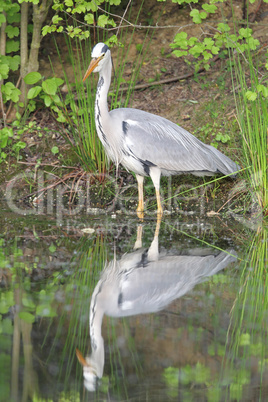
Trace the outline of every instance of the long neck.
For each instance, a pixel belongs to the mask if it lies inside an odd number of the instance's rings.
[[[109,114],[107,99],[109,89],[111,81],[112,62],[110,57],[105,65],[99,73],[99,79],[97,87],[95,102],[95,123],[97,132],[100,139],[104,147],[109,158],[113,161],[118,165],[121,159],[121,154],[120,137],[118,134],[118,130],[116,130],[114,126],[115,122],[114,122]]]
[[[102,120],[106,121],[106,119],[109,119],[109,115],[107,99],[109,89],[111,82],[111,75],[112,65],[111,58],[110,58],[105,66],[99,74],[99,79],[97,87],[95,102],[95,115],[96,125],[98,122],[98,117],[100,114]]]
[[[101,330],[102,322],[104,311],[98,304],[98,296],[101,290],[101,285],[99,281],[93,293],[90,306],[90,310],[89,325],[90,329],[91,349],[92,350],[90,358],[91,363],[95,367],[98,377],[101,378],[103,373],[104,361],[104,341],[102,337]]]
[[[109,123],[110,119],[107,100],[108,93],[111,81],[111,77],[112,63],[110,58],[107,62],[103,68],[99,73],[99,78],[96,92],[95,105],[95,119],[96,129],[100,139],[106,148],[107,142],[107,130],[109,130]]]

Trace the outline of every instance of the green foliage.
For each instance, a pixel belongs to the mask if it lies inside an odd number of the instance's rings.
[[[230,139],[230,136],[228,134],[218,133],[215,138],[216,141],[219,141],[223,143],[227,143]]]
[[[57,114],[57,120],[61,122],[63,120],[61,111],[59,110],[59,106],[62,106],[62,102],[58,94],[59,88],[64,82],[62,79],[54,77],[49,79],[43,80],[41,74],[37,72],[28,73],[24,79],[26,83],[36,84],[38,83],[41,85],[36,85],[30,88],[27,95],[27,99],[32,100],[27,106],[29,111],[31,112],[36,109],[37,102],[43,101],[44,106],[49,107]],[[38,101],[33,100],[38,97]]]
[[[0,130],[0,163],[4,161],[7,157],[9,153],[13,153],[16,158],[19,159],[19,153],[21,149],[25,148],[26,144],[25,142],[21,141],[20,140],[20,135],[14,133],[13,128],[14,127],[4,127],[4,128]]]
[[[218,145],[217,142],[227,143],[230,139],[230,135],[226,133],[226,128],[218,123],[214,121],[213,123],[207,123],[199,128],[198,129],[199,136],[201,136],[206,141],[210,141],[211,145],[212,145],[217,148]]]
[[[20,138],[26,133],[34,135],[32,136],[42,137],[44,132],[47,132],[49,129],[38,127],[35,121],[31,121],[27,124],[22,124],[20,120],[20,116],[18,114],[18,119],[13,122],[11,126],[7,126],[0,130],[0,163],[7,159],[7,155],[15,157],[17,160],[21,159],[20,151],[26,147],[26,143]]]
[[[63,1],[55,0],[52,8],[56,13],[65,12],[72,16],[80,20],[79,26],[71,25],[69,19],[68,22],[57,14],[52,17],[52,23],[43,27],[42,32],[44,36],[50,33],[56,32],[61,33],[67,33],[72,38],[77,38],[81,40],[90,38],[90,27],[97,27],[101,28],[116,27],[116,24],[110,14],[98,9],[100,5],[102,9],[106,9],[107,0],[94,0],[90,1],[82,0],[67,0]],[[109,6],[118,6],[121,4],[121,0],[108,0]],[[117,43],[117,38],[114,34],[113,41]]]
[[[5,103],[10,100],[15,103],[16,103],[19,101],[19,97],[21,93],[21,91],[17,88],[16,88],[14,84],[10,82],[6,82],[8,83],[2,85],[1,88],[4,103]]]
[[[55,155],[59,153],[59,148],[57,146],[53,146],[51,149],[51,152]]]
[[[192,37],[188,38],[187,32],[181,32],[177,33],[173,41],[170,45],[173,50],[173,54],[178,57],[184,57],[188,63],[193,63],[197,72],[202,67],[208,70],[210,66],[208,61],[220,53],[227,55],[230,49],[234,49],[243,54],[247,49],[256,50],[259,45],[259,41],[252,36],[252,29],[248,28],[240,28],[237,34],[235,33],[230,33],[231,27],[225,23],[219,23],[213,34],[208,37],[202,34],[201,38]],[[190,14],[195,24],[200,24],[207,19],[210,13],[213,14],[218,10],[219,2],[211,0],[201,6],[203,10],[195,9],[191,9]],[[179,4],[185,4],[190,3],[187,1],[180,1]]]
[[[7,35],[5,53],[9,55],[0,55],[0,80],[4,80],[8,79],[10,73],[18,70],[20,62],[20,56],[15,54],[19,49],[19,30],[17,26],[14,26],[11,24],[20,22],[20,8],[19,4],[8,1],[2,3],[0,9],[0,27],[3,23],[7,24],[5,29],[6,37]],[[20,90],[14,86],[13,82],[8,82],[1,86],[1,91],[3,95],[3,102],[5,103],[9,101],[17,102],[20,94]]]
[[[253,196],[258,204],[260,211],[267,216],[268,206],[268,195],[267,188],[268,180],[267,161],[268,147],[267,138],[268,116],[267,105],[268,87],[265,83],[265,75],[261,74],[255,66],[258,66],[259,60],[255,57],[250,44],[248,44],[246,55],[248,62],[246,66],[251,80],[247,80],[245,74],[245,60],[240,53],[233,53],[233,85],[239,85],[240,90],[238,92],[234,91],[238,118],[241,135],[243,139],[243,147],[245,159],[245,167],[247,167],[247,180]],[[250,30],[244,29],[244,36]]]

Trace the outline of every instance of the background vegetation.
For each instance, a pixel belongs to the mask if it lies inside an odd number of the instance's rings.
[[[133,1],[109,0],[79,1],[37,0],[16,2],[9,0],[1,6],[0,13],[1,34],[0,43],[1,52],[0,61],[0,104],[1,118],[0,141],[0,162],[6,162],[3,166],[10,165],[10,156],[19,160],[21,156],[21,151],[27,145],[23,138],[26,133],[33,131],[37,134],[38,125],[33,128],[31,116],[41,110],[49,112],[57,122],[55,127],[67,138],[83,169],[98,174],[98,179],[111,168],[108,163],[95,131],[93,118],[94,98],[91,94],[94,90],[93,82],[88,80],[86,88],[80,83],[90,57],[91,46],[101,40],[117,48],[116,78],[111,87],[111,108],[128,105],[146,55],[152,37],[162,28],[148,16],[145,24],[141,24],[141,14],[147,5],[142,1],[132,5]],[[178,5],[178,12],[182,11],[189,14],[190,25],[201,25],[200,35],[189,34],[186,26],[179,26],[170,47],[173,55],[184,60],[192,69],[194,78],[198,80],[198,73],[210,69],[217,59],[226,59],[233,78],[233,90],[237,106],[236,117],[240,133],[236,133],[236,144],[242,144],[243,153],[240,157],[240,164],[245,171],[246,180],[252,190],[249,197],[258,203],[260,211],[267,215],[267,101],[268,94],[267,79],[267,46],[263,46],[253,34],[252,17],[249,13],[250,7],[255,4],[255,17],[258,10],[267,0],[258,1],[252,0],[238,3],[243,12],[243,20],[237,20],[235,8],[237,4],[229,0],[209,1],[172,0]],[[46,78],[39,73],[39,51],[42,39],[48,35],[52,35],[49,43],[57,48],[59,57],[63,56],[56,38],[63,35],[67,41],[69,62],[73,70],[72,78],[64,70],[64,80],[53,75],[53,62],[51,66],[51,75]],[[124,77],[130,46],[137,30],[143,30],[143,40],[136,44],[138,54],[130,78],[127,82]],[[217,146],[218,142],[232,144],[231,135],[221,132],[214,125],[213,145]],[[51,149],[52,154],[60,158],[62,163],[75,163],[55,144]],[[227,19],[225,4],[232,13],[232,20]],[[203,126],[203,132],[211,133],[212,127]],[[220,21],[212,19],[214,15],[221,16]],[[245,191],[239,191],[239,195],[245,196]],[[165,12],[165,0],[161,11]],[[48,134],[39,131],[40,136]]]

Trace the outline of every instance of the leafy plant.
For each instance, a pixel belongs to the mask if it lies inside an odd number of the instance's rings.
[[[19,5],[9,0],[0,5],[0,25],[1,29],[0,34],[1,51],[0,62],[0,82],[1,86],[0,97],[0,105],[5,127],[8,120],[12,122],[19,117],[16,116],[19,107],[21,115],[26,107],[28,90],[26,82],[22,79],[30,72],[37,71],[39,66],[38,59],[38,55],[41,39],[41,28],[49,9],[51,2],[50,0],[44,0],[40,1],[32,0],[32,26],[28,25],[29,8],[27,1],[21,1]],[[10,72],[15,72],[19,70],[20,66],[19,76],[16,86],[10,78]],[[31,34],[31,43],[28,50],[28,27]]]
[[[67,124],[65,133],[80,159],[83,166],[86,170],[92,171],[100,173],[99,179],[104,178],[103,173],[109,171],[109,164],[102,145],[100,142],[95,129],[94,114],[94,93],[97,86],[92,79],[88,79],[84,86],[82,82],[82,78],[88,66],[90,57],[91,43],[87,39],[84,44],[80,39],[80,33],[72,39],[70,35],[66,35],[66,41],[68,48],[68,58],[71,62],[76,83],[72,84],[69,80],[67,74],[64,72],[65,80],[68,90],[66,97],[57,104],[55,110],[58,114],[57,120]],[[111,109],[118,107],[125,107],[130,103],[130,99],[140,68],[145,57],[147,48],[150,42],[150,38],[145,35],[144,41],[138,49],[138,55],[129,82],[126,82],[123,76],[128,54],[135,29],[130,32],[121,30],[115,42],[122,44],[115,49],[117,62],[114,68],[115,72],[115,76],[112,81],[109,95],[110,99]],[[103,32],[101,40],[109,44],[112,40],[112,36],[109,40],[107,33]],[[63,57],[58,47],[58,55],[62,61],[63,71],[64,71]],[[126,84],[125,91],[120,91],[122,82]],[[135,18],[138,19],[142,6],[141,4],[138,14]],[[74,42],[77,46],[72,46]],[[131,10],[129,10],[129,15],[131,14]]]
[[[250,76],[250,85],[245,76],[245,61],[240,54],[233,54],[234,65],[233,72],[233,85],[234,87],[239,83],[240,90],[236,93],[234,90],[237,112],[237,117],[241,134],[243,141],[243,148],[246,162],[247,172],[247,179],[250,186],[261,210],[263,211],[264,215],[268,215],[268,194],[267,187],[268,183],[267,160],[268,149],[267,138],[268,116],[267,106],[268,88],[265,84],[265,80],[267,73],[260,72],[254,67],[258,65],[258,61],[252,53],[249,47],[246,52],[248,63],[248,68]],[[268,70],[268,66],[266,62],[265,70]]]
[[[208,70],[210,66],[209,62],[213,57],[221,52],[226,55],[228,55],[228,49],[236,49],[240,53],[244,53],[246,49],[256,50],[257,46],[259,46],[259,41],[252,36],[252,29],[248,28],[241,28],[237,34],[230,34],[231,29],[227,23],[218,23],[215,34],[211,37],[205,37],[202,41],[196,37],[192,37],[188,38],[188,34],[185,32],[181,32],[177,33],[172,44],[169,44],[173,50],[173,54],[178,57],[188,57],[188,63],[192,59],[197,72],[201,66]],[[202,14],[198,14],[200,19]],[[190,14],[191,15],[193,13],[194,9]]]
[[[1,130],[0,131],[0,163],[4,161],[7,157],[8,153],[9,152],[13,153],[16,158],[19,159],[19,153],[21,149],[25,148],[26,144],[25,142],[20,140],[20,135],[14,132],[12,127],[6,127]]]

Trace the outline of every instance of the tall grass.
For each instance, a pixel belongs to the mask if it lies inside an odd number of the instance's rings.
[[[62,109],[63,115],[68,123],[68,127],[65,132],[81,162],[83,168],[93,173],[98,173],[102,177],[109,169],[109,162],[106,157],[103,147],[96,133],[94,117],[94,110],[95,92],[97,84],[94,75],[83,84],[82,79],[90,61],[90,56],[92,48],[95,44],[89,40],[85,43],[78,40],[66,37],[66,41],[68,50],[68,59],[70,60],[73,72],[74,82],[72,83],[66,71],[64,70],[65,81],[68,89],[68,93],[62,104]],[[142,46],[137,51],[137,56],[134,63],[130,79],[127,83],[124,78],[124,74],[128,58],[130,48],[132,44],[136,29],[132,27],[119,30],[118,35],[119,42],[123,44],[123,47],[118,46],[117,49],[112,49],[112,54],[116,56],[116,61],[114,74],[109,95],[109,105],[110,109],[129,106],[136,81],[138,77],[140,69],[143,63],[153,33],[145,32]],[[107,32],[96,30],[94,36],[99,41],[105,41],[109,38]],[[135,18],[134,25],[137,24],[138,18],[143,6],[143,1]],[[60,59],[64,58],[58,46],[58,52]],[[126,90],[122,91],[122,83],[124,83]],[[130,8],[128,19],[132,17]],[[63,70],[65,64],[62,62]]]
[[[240,287],[233,305],[230,315],[230,322],[227,336],[225,362],[225,366],[223,372],[228,374],[230,386],[226,390],[226,400],[243,400],[248,391],[253,386],[250,383],[252,376],[252,370],[258,367],[254,376],[254,381],[256,385],[254,391],[256,400],[263,400],[262,392],[265,392],[265,387],[264,376],[267,372],[268,352],[267,321],[268,301],[266,280],[268,252],[267,246],[268,236],[267,228],[264,227],[252,237],[252,232],[250,233],[249,244],[245,254],[245,260],[241,262],[241,270]]]
[[[233,88],[236,106],[238,122],[242,138],[243,150],[245,161],[247,180],[249,187],[249,194],[251,194],[251,203],[257,203],[256,211],[268,216],[268,195],[267,186],[268,182],[267,173],[267,161],[268,141],[267,137],[268,131],[268,110],[267,108],[268,102],[267,98],[268,92],[264,85],[268,75],[264,67],[265,61],[260,58],[259,54],[248,47],[247,51],[243,54],[238,51],[233,52],[232,57],[232,68]]]
[[[70,60],[73,72],[74,82],[69,78],[67,72],[64,70],[65,81],[67,86],[68,92],[63,104],[63,114],[68,124],[65,133],[79,158],[82,166],[86,171],[102,173],[107,172],[108,166],[103,147],[101,147],[95,130],[94,119],[94,97],[90,95],[93,90],[93,81],[88,80],[87,87],[83,86],[82,79],[87,67],[87,61],[90,57],[91,46],[90,42],[83,43],[77,39],[71,39],[66,36],[66,42],[68,50],[68,59]],[[61,58],[60,50],[58,47],[58,53]]]

